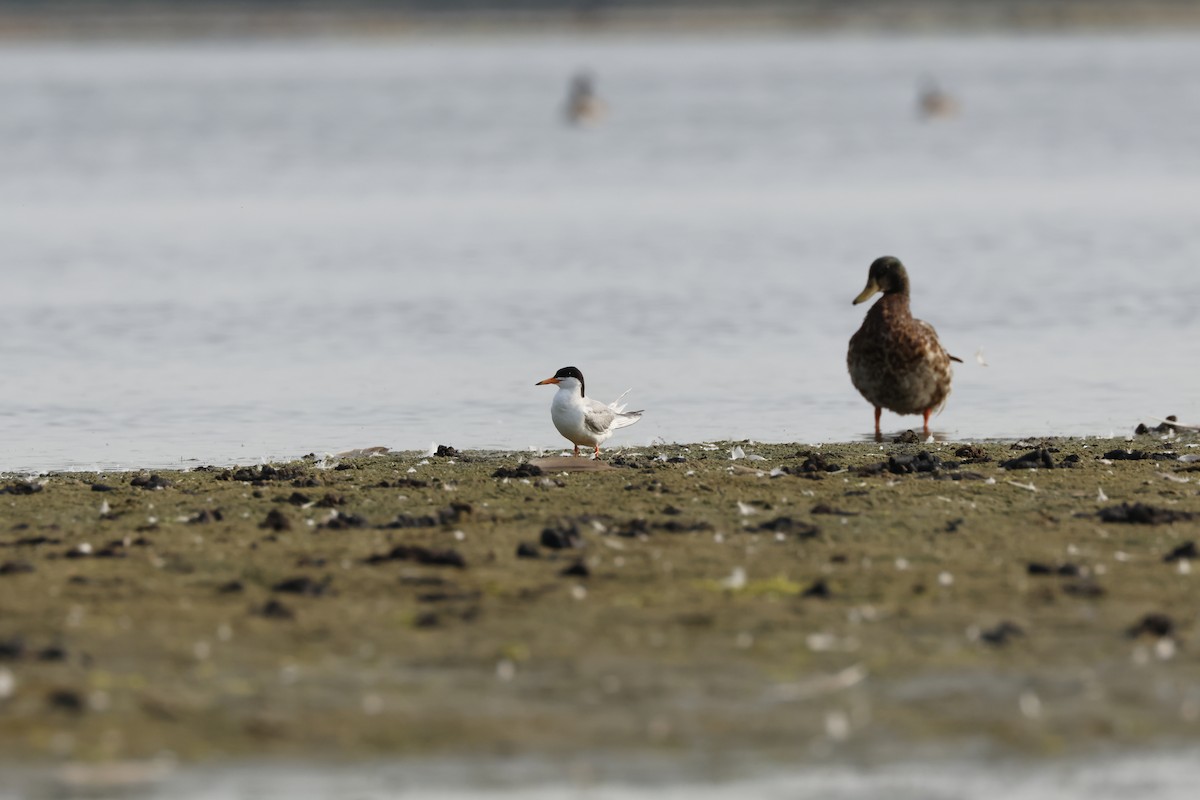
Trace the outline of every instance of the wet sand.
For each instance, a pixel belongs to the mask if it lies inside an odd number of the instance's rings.
[[[0,751],[11,761],[144,759],[167,753],[188,761],[282,757],[356,758],[609,752],[716,753],[739,751],[791,763],[839,752],[882,755],[971,746],[990,752],[1043,755],[1194,740],[1200,731],[1199,576],[1191,572],[1200,519],[1200,436],[1152,432],[1129,440],[1065,439],[997,443],[761,445],[744,442],[613,450],[605,456],[610,469],[540,472],[520,453],[391,454],[187,472],[70,474],[0,481],[6,514],[0,532]]]

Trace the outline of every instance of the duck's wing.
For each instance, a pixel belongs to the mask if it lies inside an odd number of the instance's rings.
[[[914,320],[921,329],[927,336],[930,341],[938,348],[942,350],[951,361],[963,363],[961,359],[949,353],[945,349],[941,344],[935,329],[931,324],[922,320]]]

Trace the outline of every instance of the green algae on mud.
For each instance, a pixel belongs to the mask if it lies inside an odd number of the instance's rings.
[[[591,749],[746,750],[791,759],[844,751],[884,752],[973,741],[1009,751],[1051,753],[1099,745],[1196,738],[1200,713],[1199,575],[1191,575],[1188,543],[1200,537],[1200,470],[1177,456],[1200,453],[1200,438],[1183,437],[981,444],[738,445],[747,456],[731,460],[732,443],[631,449],[608,455],[614,470],[530,475],[521,453],[469,452],[448,458],[409,453],[259,467],[158,473],[65,474],[0,483],[0,749],[9,759],[288,756],[356,757],[514,752],[556,755]]]

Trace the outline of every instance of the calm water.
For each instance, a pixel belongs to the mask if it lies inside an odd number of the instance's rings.
[[[864,310],[850,307],[874,256],[895,253],[911,268],[915,312],[935,324],[949,349],[962,357],[952,397],[935,428],[954,438],[1128,432],[1137,421],[1171,413],[1200,421],[1200,38],[1012,38],[901,39],[532,39],[198,45],[0,46],[0,345],[5,374],[0,394],[0,469],[246,462],[379,444],[402,448],[561,446],[547,416],[552,389],[532,385],[568,363],[585,371],[590,394],[607,400],[632,386],[631,405],[648,413],[613,444],[733,438],[809,441],[849,440],[870,431],[871,411],[845,375],[845,347]],[[569,74],[588,67],[611,113],[590,130],[568,129],[557,116]],[[964,104],[958,118],[923,123],[914,111],[922,77],[934,76]],[[885,427],[902,430],[917,419],[885,415]]]
[[[0,800],[36,798],[137,797],[146,800],[371,800],[482,800],[489,798],[612,800],[717,800],[734,797],[792,800],[815,797],[824,800],[1117,800],[1194,800],[1199,777],[1195,751],[1172,751],[1038,762],[919,760],[893,765],[859,765],[823,764],[804,769],[782,770],[775,765],[751,769],[718,765],[731,760],[726,753],[698,767],[694,758],[681,757],[675,761],[692,764],[686,773],[667,763],[644,760],[594,762],[561,760],[552,763],[515,759],[500,762],[484,759],[317,768],[302,765],[183,769],[134,792],[102,792],[19,771],[0,775]]]

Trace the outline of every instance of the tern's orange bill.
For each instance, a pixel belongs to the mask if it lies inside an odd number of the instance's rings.
[[[538,382],[534,385],[539,385],[556,384],[560,383],[560,379],[556,377],[552,377]]]

